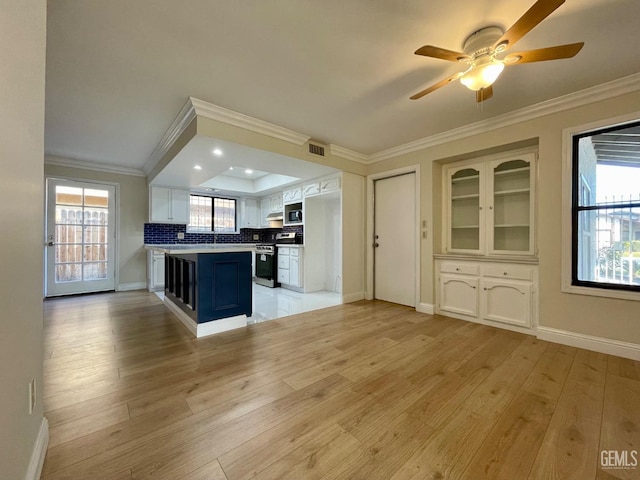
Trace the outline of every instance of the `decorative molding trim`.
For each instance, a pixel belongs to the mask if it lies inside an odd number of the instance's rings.
[[[513,331],[528,335],[535,335],[535,332],[533,328],[526,327],[493,321],[489,321],[479,317],[473,317],[468,315],[455,313],[448,311],[443,311],[436,308],[435,314],[448,317],[479,324],[500,329]]]
[[[47,450],[49,439],[48,421],[46,417],[43,417],[38,435],[32,453],[25,478],[25,480],[39,480],[40,478]]]
[[[640,361],[640,345],[632,343],[617,340],[594,336],[542,326],[538,326],[537,331],[537,338],[543,340],[598,352],[613,355],[638,361]]]
[[[358,301],[365,299],[365,292],[359,292],[347,294],[343,294],[342,297],[342,302],[343,304],[350,303]]]
[[[275,138],[299,145],[306,143],[311,137],[289,129],[237,112],[222,107],[191,97],[190,101],[195,111],[195,115],[221,122]]]
[[[440,144],[483,133],[510,125],[534,119],[543,116],[582,106],[640,90],[640,72],[629,76],[602,84],[529,106],[492,118],[456,128],[448,131],[402,145],[378,152],[368,156],[366,163],[373,163],[432,147]]]
[[[96,171],[110,173],[134,176],[147,176],[142,170],[134,168],[107,164],[99,163],[95,163],[59,157],[50,155],[46,155],[44,161],[45,165],[51,165],[74,168]]]
[[[143,290],[147,288],[147,283],[145,282],[133,282],[135,283],[131,283],[119,284],[116,290],[117,291],[124,291]]]
[[[435,314],[435,304],[419,303],[416,308],[416,311],[422,313],[433,315]]]
[[[165,133],[161,140],[154,150],[149,158],[145,163],[142,169],[145,175],[148,176],[180,135],[184,132],[187,127],[196,116],[195,110],[190,97],[180,111],[169,128]]]
[[[331,154],[345,159],[359,163],[364,164],[370,163],[369,160],[370,155],[363,154],[356,151],[345,148],[334,144],[330,144],[329,147]]]
[[[241,315],[199,324],[192,319],[169,299],[165,296],[164,303],[169,309],[180,321],[196,338],[200,338],[211,335],[247,326],[247,315]]]

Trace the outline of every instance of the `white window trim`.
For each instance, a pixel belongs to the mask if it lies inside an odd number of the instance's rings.
[[[640,111],[633,113],[596,121],[586,124],[571,127],[563,130],[562,191],[562,273],[561,290],[566,293],[640,301],[640,292],[636,292],[603,288],[580,286],[572,285],[572,191],[573,187],[572,176],[573,169],[572,148],[574,135],[604,128],[617,126],[640,120]]]

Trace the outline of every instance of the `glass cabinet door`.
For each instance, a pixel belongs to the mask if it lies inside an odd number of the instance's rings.
[[[472,252],[480,252],[483,248],[483,220],[481,199],[484,191],[482,173],[482,165],[471,165],[449,170],[449,191],[450,195],[448,244],[451,251]]]
[[[533,170],[534,156],[530,154],[511,159],[490,162],[489,181],[489,247],[490,253],[533,254]]]

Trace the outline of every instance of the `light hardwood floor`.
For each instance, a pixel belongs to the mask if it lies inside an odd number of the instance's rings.
[[[42,478],[46,480],[147,479],[195,480],[280,479],[541,479],[640,479],[640,469],[600,469],[600,450],[638,450],[640,445],[640,363],[537,340],[533,337],[448,318],[421,314],[408,308],[382,302],[357,302],[254,325],[196,341],[154,295],[142,291],[47,300],[45,304],[44,404],[50,427],[50,442]]]

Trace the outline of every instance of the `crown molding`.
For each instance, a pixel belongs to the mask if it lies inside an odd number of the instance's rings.
[[[51,165],[74,168],[117,174],[146,177],[145,171],[139,169],[128,167],[106,164],[89,162],[66,158],[49,155],[45,155],[44,162],[47,165]]]
[[[242,128],[251,131],[299,145],[305,144],[311,137],[289,129],[237,112],[222,107],[191,97],[190,101],[195,110],[195,114],[199,116]]]
[[[369,155],[363,154],[356,151],[345,148],[334,144],[330,144],[329,147],[331,154],[348,160],[363,164],[369,163]]]
[[[366,164],[371,164],[459,139],[483,133],[510,125],[538,118],[547,115],[582,106],[640,90],[640,72],[615,80],[526,107],[492,118],[456,128],[448,131],[375,153],[367,157]]]
[[[145,163],[142,170],[147,177],[164,156],[175,141],[185,130],[192,120],[196,118],[195,108],[192,103],[192,99],[190,96],[180,111],[169,128],[164,135],[159,143],[154,150],[149,158]]]

